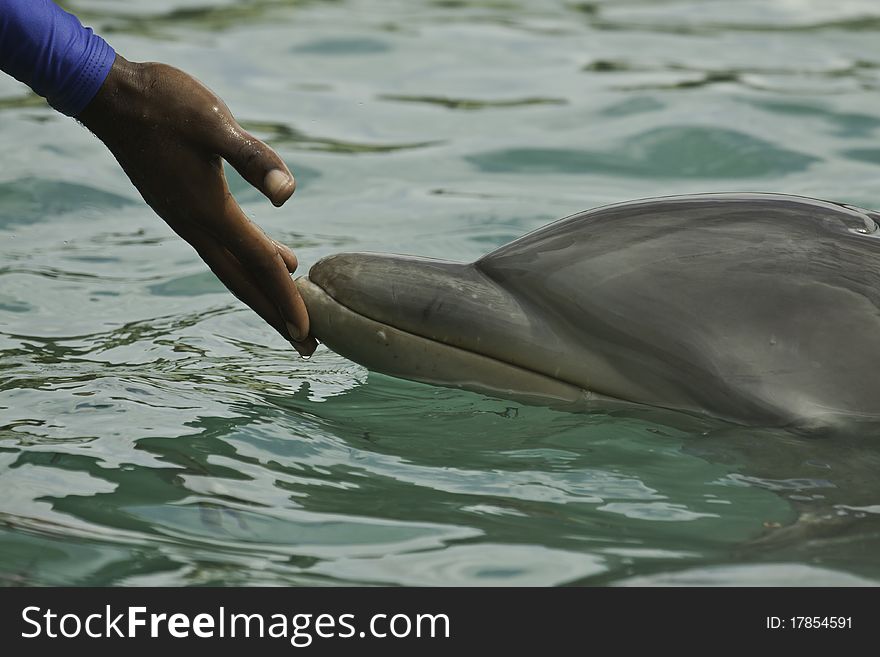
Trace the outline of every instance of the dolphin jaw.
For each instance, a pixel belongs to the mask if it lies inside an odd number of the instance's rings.
[[[581,388],[548,376],[478,353],[415,334],[367,317],[340,303],[307,276],[297,278],[296,283],[308,309],[312,335],[334,351],[372,370],[393,376],[448,387],[454,387],[531,404],[558,406],[587,405],[591,402],[603,398]]]

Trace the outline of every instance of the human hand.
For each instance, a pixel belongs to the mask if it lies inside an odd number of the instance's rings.
[[[222,100],[198,81],[181,70],[159,63],[131,63],[119,55],[98,94],[77,118],[105,143],[150,207],[181,237],[189,242],[227,288],[281,334],[303,355],[311,355],[318,344],[309,334],[308,312],[290,275],[297,269],[297,258],[291,249],[267,237],[257,225],[249,220],[231,194],[223,171],[222,158],[228,162],[252,185],[268,197],[275,206],[281,206],[294,192],[295,180],[280,157],[271,148],[242,129]]]

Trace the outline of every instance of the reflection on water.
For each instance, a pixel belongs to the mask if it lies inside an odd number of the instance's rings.
[[[0,198],[0,584],[228,584],[560,585],[565,584],[876,584],[878,451],[871,445],[813,441],[721,426],[621,411],[573,415],[376,376],[324,349],[304,362],[222,288],[190,250],[148,211],[99,142],[7,77],[0,80],[0,133],[4,146]],[[276,211],[229,169],[230,185],[250,216],[296,250],[304,267],[339,250],[381,250],[469,260],[553,219],[599,204],[655,195],[736,190],[790,192],[877,207],[880,119],[871,90],[880,86],[880,61],[869,26],[880,22],[880,7],[870,0],[773,2],[522,2],[363,0],[139,1],[77,0],[64,3],[106,34],[121,53],[185,67],[218,91],[245,125],[279,149],[297,176],[300,191],[288,207]]]

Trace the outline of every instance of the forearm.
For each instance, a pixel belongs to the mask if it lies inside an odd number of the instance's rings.
[[[0,0],[0,69],[26,84],[59,111],[72,116],[78,115],[93,98],[106,78],[115,58],[114,50],[90,29],[83,27],[76,17],[66,12],[49,0]]]

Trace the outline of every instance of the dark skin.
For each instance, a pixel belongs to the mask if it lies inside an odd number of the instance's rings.
[[[285,203],[295,191],[295,179],[280,157],[270,147],[241,128],[223,101],[206,87],[181,70],[163,64],[130,62],[118,55],[100,91],[77,118],[108,147],[149,206],[195,250],[227,288],[288,340],[302,356],[312,354],[318,343],[310,336],[307,310],[291,276],[299,265],[292,249],[271,239],[245,215],[229,190],[221,161],[226,160],[252,185],[261,191],[277,207]]]

